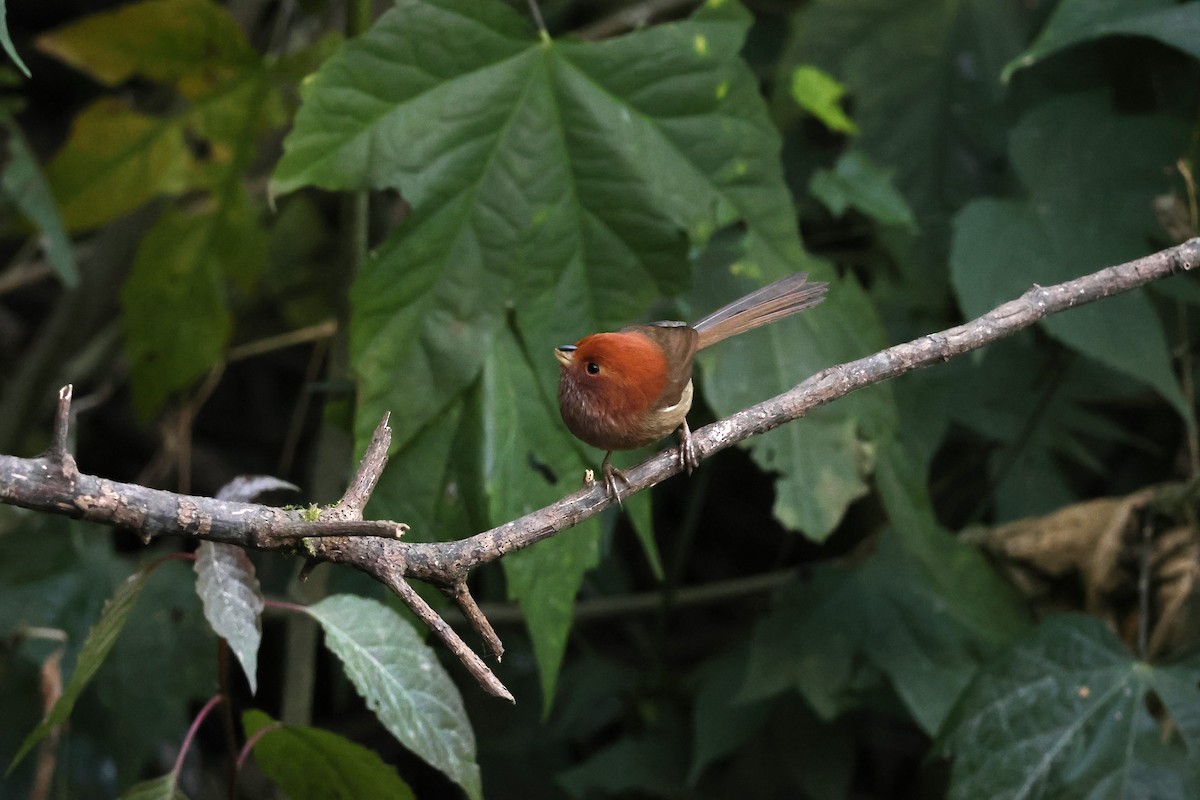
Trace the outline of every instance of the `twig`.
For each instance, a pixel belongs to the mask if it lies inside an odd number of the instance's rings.
[[[27,261],[17,264],[0,274],[0,296],[22,288],[27,285],[39,282],[53,276],[54,270],[48,262],[43,260]]]
[[[363,510],[370,497],[387,462],[392,430],[389,426],[390,413],[385,413],[374,431],[354,476],[338,504],[329,513],[329,518],[344,519],[361,519]]]
[[[698,5],[698,0],[645,0],[622,8],[614,13],[576,31],[578,37],[585,40],[598,40],[645,27],[658,18]]]
[[[67,442],[65,420],[69,418],[69,390],[63,390],[51,452],[39,458],[25,459],[0,455],[0,502],[132,528],[148,539],[165,534],[226,542],[253,549],[296,552],[302,544],[314,559],[350,565],[386,584],[438,635],[489,692],[512,699],[483,662],[413,590],[406,579],[423,580],[452,593],[464,584],[470,570],[551,536],[601,512],[611,501],[601,485],[586,487],[542,509],[466,539],[450,542],[408,542],[374,535],[348,536],[345,522],[355,521],[354,531],[382,530],[393,537],[403,523],[363,523],[360,511],[386,461],[386,445],[372,444],[342,502],[313,522],[306,522],[303,511],[175,494],[63,470],[70,453],[60,451],[58,442]],[[882,382],[918,368],[943,362],[1011,335],[1054,313],[1133,289],[1200,264],[1200,239],[1054,286],[1033,288],[1023,295],[966,324],[897,345],[870,356],[823,370],[785,393],[693,432],[698,455],[703,459],[748,438],[773,429],[859,389]],[[625,472],[631,491],[641,491],[681,471],[672,448]],[[359,515],[357,520],[332,518],[335,510],[339,517]],[[376,430],[380,437],[390,436],[390,431]]]
[[[301,344],[306,344],[325,340],[333,336],[337,329],[337,320],[330,319],[316,324],[229,348],[224,359],[230,363]]]
[[[482,687],[491,694],[514,703],[515,699],[511,693],[495,676],[487,666],[479,657],[437,613],[401,576],[393,575],[390,580],[385,581],[408,607],[426,624],[463,664]]]
[[[540,7],[537,0],[527,0],[530,11],[533,18],[538,29],[540,37],[544,41],[549,41],[549,35]]]
[[[796,577],[798,573],[793,567],[776,571],[703,584],[677,588],[671,600],[672,611],[721,603],[754,595],[768,593],[784,585]],[[664,605],[664,591],[656,590],[626,595],[598,597],[577,601],[571,619],[576,624],[663,611]],[[484,604],[480,611],[495,625],[523,624],[525,620],[524,614],[517,603]],[[446,612],[446,617],[451,624],[468,624],[466,617]]]
[[[69,430],[71,403],[73,392],[73,387],[70,383],[60,389],[57,403],[51,444],[45,455],[46,459],[60,467],[65,475],[75,469],[74,460],[69,450]]]
[[[57,757],[62,737],[62,725],[56,725],[40,744],[35,768],[33,785],[30,790],[27,800],[45,800],[50,797],[57,763]],[[42,664],[39,671],[42,704],[44,716],[49,716],[53,707],[59,700],[63,692],[61,663],[65,650],[66,635],[59,639],[61,643]]]
[[[491,623],[469,591],[464,580],[442,591],[456,603],[462,613],[464,618],[482,637],[497,661],[502,660],[504,649],[502,642],[496,633]]]

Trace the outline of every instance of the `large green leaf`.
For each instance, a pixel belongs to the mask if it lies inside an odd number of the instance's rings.
[[[492,413],[485,414],[482,434],[479,438],[484,487],[491,519],[510,520],[555,501],[580,478],[585,467],[577,446],[563,426],[546,425],[546,419],[555,413],[548,399],[538,391],[538,381],[528,357],[510,330],[499,332],[492,358],[484,365],[481,381],[481,400]],[[592,518],[564,533],[504,558],[503,563],[510,598],[518,601],[525,615],[539,669],[545,707],[549,708],[573,616],[574,600],[585,572],[599,562],[600,519]],[[570,465],[564,475],[553,473],[564,465]]]
[[[877,387],[841,400],[834,408],[820,410],[747,443],[755,460],[764,470],[778,474],[774,514],[784,525],[817,540],[823,539],[833,531],[850,503],[868,492],[866,479],[872,469],[873,440],[888,436],[895,423],[895,412],[888,387]],[[836,284],[823,304],[810,311],[722,343],[698,355],[705,397],[718,415],[727,415],[786,391],[828,364],[852,359],[884,346],[884,335],[875,312],[866,296],[852,280]],[[714,277],[690,294],[696,315],[722,305],[745,291],[746,284],[728,276]]]
[[[949,797],[1007,800],[1048,797],[1099,798],[1195,798],[1200,791],[1200,745],[1195,724],[1200,703],[1200,670],[1195,663],[1164,669],[1134,660],[1104,623],[1090,616],[1050,617],[1008,651],[984,666],[946,724],[943,747],[954,759]],[[1154,690],[1168,715],[1181,721],[1178,730],[1159,720],[1148,705],[1147,693]]]
[[[1003,79],[1007,81],[1015,71],[1037,63],[1062,50],[1077,44],[1110,36],[1136,35],[1150,37],[1200,59],[1200,2],[1177,3],[1172,0],[1063,0],[1056,8],[1037,38],[1027,49],[1004,68]]]
[[[779,66],[789,72],[795,64],[815,64],[845,83],[851,94],[855,120],[861,131],[854,144],[884,168],[895,171],[895,184],[913,209],[921,232],[912,255],[900,262],[927,293],[940,291],[940,276],[928,266],[944,262],[949,239],[949,222],[958,207],[994,183],[1008,124],[999,72],[1026,44],[1030,8],[1020,3],[997,3],[990,0],[818,0],[807,5],[795,16],[792,41]]]
[[[1078,477],[1085,471],[1099,477],[1111,474],[1112,447],[1145,446],[1101,410],[1097,404],[1130,403],[1145,389],[1100,363],[1049,347],[1032,330],[1009,338],[970,359],[958,359],[903,384],[908,391],[901,431],[939,420],[942,425],[953,423],[993,444],[987,457],[989,497],[954,491],[951,501],[958,514],[976,518],[983,502],[999,522],[1042,514],[1080,500]],[[911,448],[916,436],[906,441]]]
[[[54,728],[64,723],[70,715],[80,695],[102,665],[114,645],[149,577],[151,571],[143,569],[133,574],[122,583],[105,605],[98,620],[89,632],[81,650],[74,670],[60,697],[44,720],[27,736],[8,767],[9,772],[24,756]]]
[[[1163,118],[1115,116],[1103,95],[1085,94],[1049,101],[1026,115],[1012,134],[1012,161],[1030,196],[1026,201],[975,200],[957,217],[951,262],[955,289],[966,314],[974,317],[1036,285],[1049,285],[1146,254],[1148,238],[1157,230],[1152,199],[1170,187],[1167,170],[1188,147],[1187,127]],[[1052,335],[1089,357],[1149,384],[1191,422],[1192,412],[1174,376],[1165,332],[1147,296],[1135,291],[1051,317],[1042,323]]]
[[[228,544],[204,541],[197,548],[195,567],[197,592],[203,603],[205,617],[215,632],[225,640],[243,668],[252,694],[257,692],[257,667],[259,646],[262,634],[261,613],[265,603],[253,564],[243,548]]]
[[[744,681],[748,652],[747,648],[738,648],[710,660],[701,668],[693,715],[692,759],[688,775],[688,784],[694,786],[706,767],[712,762],[740,748],[744,742],[765,726],[773,705],[765,700],[739,702],[737,694]]]
[[[373,751],[332,732],[312,727],[279,725],[263,712],[251,709],[243,713],[243,725],[246,737],[251,737],[267,726],[277,726],[259,738],[253,748],[255,760],[266,775],[283,789],[291,800],[412,800],[415,796],[410,788],[400,777],[393,766],[386,763]]]
[[[392,610],[375,601],[350,595],[334,595],[306,609],[323,627],[328,648],[342,661],[346,674],[383,725],[403,745],[460,785],[472,800],[482,797],[479,769],[475,762],[475,738],[456,686],[435,655],[409,623]]]
[[[396,188],[413,208],[401,226],[365,265],[352,291],[351,351],[360,382],[357,430],[361,442],[385,410],[392,410],[396,452],[376,499],[377,505],[411,489],[388,484],[403,474],[454,487],[471,511],[481,509],[491,525],[559,496],[599,454],[581,462],[579,447],[566,439],[552,401],[557,374],[551,347],[637,319],[655,298],[686,283],[688,243],[700,245],[719,227],[742,220],[746,232],[738,271],[760,282],[807,265],[778,163],[779,144],[751,74],[738,56],[750,17],[736,2],[708,2],[692,18],[599,43],[550,41],[537,38],[526,21],[502,5],[450,0],[401,0],[368,33],[349,43],[305,85],[304,101],[272,182],[277,193],[312,184],[332,189]],[[506,560],[510,591],[529,613],[544,687],[551,690],[580,576],[595,559],[596,529],[593,524]],[[465,396],[472,395],[455,434],[434,432]],[[437,502],[412,510],[436,514]],[[545,475],[557,475],[561,485],[548,487]],[[484,453],[469,437],[483,437]]]
[[[35,224],[41,235],[47,260],[62,282],[69,287],[77,285],[79,278],[71,243],[65,232],[62,219],[46,180],[23,134],[10,115],[5,114],[0,118],[7,135],[7,161],[0,172],[0,189],[8,199],[20,209],[27,218]]]
[[[654,297],[685,282],[686,237],[702,242],[720,224],[744,218],[748,227],[747,263],[790,270],[803,259],[777,161],[778,145],[749,72],[736,56],[750,19],[735,2],[709,3],[689,21],[656,27],[602,43],[541,41],[524,20],[501,5],[403,0],[364,36],[349,44],[312,79],[273,181],[278,192],[313,183],[327,188],[396,187],[411,202],[413,213],[364,270],[354,290],[353,358],[362,378],[360,434],[384,407],[406,409],[396,426],[396,445],[401,447],[477,376],[508,307],[517,306],[521,333],[546,356],[545,384],[553,382],[549,347],[636,318]]]
[[[624,796],[673,798],[684,795],[687,754],[681,737],[670,731],[655,730],[644,734],[627,736],[603,748],[586,761],[560,773],[555,780],[571,798],[585,798],[609,796]]]
[[[821,566],[810,581],[796,581],[780,598],[777,607],[757,623],[752,639],[750,661],[740,697],[746,701],[765,698],[789,689],[797,689],[821,717],[830,719],[859,702],[858,694],[870,685],[872,675],[882,673],[918,724],[928,733],[937,731],[960,692],[967,686],[985,655],[1013,639],[1023,625],[1010,599],[976,552],[941,533],[937,550],[914,548],[909,537],[889,531],[867,563],[852,569],[836,566]]]

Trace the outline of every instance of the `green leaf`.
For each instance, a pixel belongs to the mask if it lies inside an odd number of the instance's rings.
[[[190,174],[195,165],[181,128],[172,121],[152,117],[133,110],[114,99],[99,99],[74,117],[68,141],[46,167],[46,176],[58,201],[63,221],[69,230],[78,231],[91,229],[124,215],[160,194],[179,194],[191,183]]]
[[[886,386],[847,397],[835,408],[821,409],[747,443],[753,458],[764,470],[778,474],[774,512],[781,523],[817,541],[826,538],[837,525],[849,504],[869,491],[866,480],[873,467],[872,440],[887,435],[894,425],[895,411]],[[814,309],[724,342],[697,355],[703,377],[704,396],[719,416],[725,416],[787,391],[828,364],[850,360],[884,346],[884,335],[871,302],[851,279],[835,284],[824,303]],[[746,285],[726,276],[712,276],[692,294],[697,310],[715,308],[748,291]]]
[[[233,330],[225,280],[230,274],[253,273],[266,261],[266,237],[240,188],[226,198],[227,204],[197,214],[166,208],[139,246],[131,273],[121,291],[126,344],[132,375],[135,408],[143,419],[150,417],[172,393],[190,385],[219,361]]]
[[[214,668],[215,640],[204,620],[202,605],[196,594],[191,566],[177,560],[156,566],[157,579],[147,583],[138,601],[137,614],[131,614],[117,641],[71,716],[71,731],[88,732],[91,739],[102,742],[110,761],[116,764],[118,785],[130,785],[157,767],[154,759],[161,755],[161,742],[181,740],[199,705],[219,691]]]
[[[764,726],[772,710],[772,704],[764,700],[745,702],[738,702],[737,692],[743,683],[747,664],[748,650],[740,648],[708,661],[703,667],[694,707],[692,759],[688,775],[688,786],[694,786],[707,766],[714,761],[734,751]]]
[[[176,84],[186,93],[191,88],[186,80],[198,85],[220,80],[229,73],[258,59],[232,15],[220,5],[209,0],[143,0],[89,16],[43,35],[37,41],[38,47],[109,86],[116,86],[137,75],[159,83]]]
[[[1012,160],[1029,194],[1028,201],[975,200],[956,219],[951,264],[955,288],[966,315],[974,317],[1038,284],[1052,284],[1145,255],[1146,242],[1156,229],[1152,200],[1170,186],[1164,167],[1172,164],[1187,147],[1187,129],[1164,118],[1115,116],[1102,95],[1088,94],[1057,99],[1036,108],[1022,119],[1012,135]],[[1042,323],[1046,330],[1069,346],[1114,369],[1148,383],[1192,425],[1195,418],[1173,374],[1168,343],[1162,324],[1144,292],[1136,291],[1050,317]]]
[[[655,731],[642,735],[627,736],[602,749],[586,761],[560,773],[555,780],[570,797],[583,798],[620,795],[649,796],[669,798],[683,796],[685,786],[686,752],[681,737],[662,731]]]
[[[477,442],[481,452],[483,487],[491,520],[510,520],[553,502],[563,495],[565,481],[574,481],[585,469],[578,447],[564,427],[546,425],[546,419],[555,413],[548,398],[537,391],[538,381],[527,355],[511,332],[503,329],[497,336],[492,356],[484,366],[480,384],[480,400],[491,412],[483,414],[483,431]],[[585,573],[599,562],[600,519],[593,518],[564,533],[507,556],[502,562],[506,578],[509,598],[518,601],[525,616],[539,670],[545,709],[549,709],[573,616],[574,601]],[[566,464],[572,465],[561,480],[552,470]]]
[[[623,502],[624,511],[640,543],[647,560],[647,564],[655,580],[662,582],[665,577],[660,551],[654,534],[652,498],[652,492],[641,492],[627,498]]]
[[[261,711],[251,709],[243,713],[243,726],[247,739],[269,726],[277,726],[260,737],[253,747],[254,757],[264,774],[273,781],[293,800],[410,800],[416,796],[390,764],[385,763],[376,752],[332,732],[312,727],[280,725]]]
[[[8,773],[23,759],[26,754],[54,728],[64,723],[70,715],[79,696],[87,686],[113,647],[125,623],[150,574],[149,570],[143,569],[128,577],[106,603],[96,623],[90,630],[81,650],[73,673],[63,692],[44,721],[27,736],[8,767]]]
[[[158,778],[141,782],[132,787],[121,795],[121,800],[187,800],[187,796],[177,787],[177,777],[173,772]]]
[[[104,81],[118,83],[134,76],[171,84],[184,100],[171,106],[171,113],[155,117],[138,112],[117,100],[101,99],[76,116],[69,139],[46,169],[69,230],[89,229],[116,219],[157,196],[179,194],[198,187],[227,195],[232,192],[232,178],[255,156],[264,124],[281,122],[280,99],[261,58],[248,46],[235,20],[220,5],[204,0],[146,0],[89,18],[43,37],[40,45]]]
[[[924,293],[941,292],[940,277],[927,266],[944,262],[949,241],[951,217],[961,204],[994,186],[996,167],[1004,153],[1009,123],[1000,71],[1027,43],[1033,7],[1018,3],[999,3],[979,0],[815,0],[794,17],[793,36],[780,67],[788,72],[797,64],[814,64],[844,83],[854,100],[854,118],[861,131],[854,145],[882,167],[895,171],[895,185],[907,200],[920,223],[921,234],[909,251],[896,249],[910,280],[921,282]]]
[[[1200,59],[1200,2],[1175,3],[1171,0],[1063,0],[1056,8],[1037,38],[1027,49],[1004,68],[1002,79],[1007,82],[1017,70],[1033,65],[1062,50],[1077,44],[1112,36],[1146,36]]]
[[[740,698],[747,701],[765,698],[795,687],[823,719],[831,719],[856,704],[862,682],[873,670],[884,675],[917,723],[928,733],[936,732],[986,654],[1007,643],[1021,630],[1021,618],[1014,613],[1011,595],[1000,586],[978,553],[945,534],[925,554],[893,531],[883,535],[877,551],[861,566],[852,570],[834,566],[819,568],[811,580],[790,585],[772,613],[760,620],[753,632],[750,661]]]
[[[792,96],[799,105],[822,121],[831,130],[854,135],[858,133],[858,129],[854,122],[848,117],[840,106],[840,102],[846,91],[844,86],[827,73],[815,67],[807,66],[799,66],[792,72],[791,90]]]
[[[891,171],[880,168],[861,151],[853,150],[841,155],[832,170],[822,169],[813,174],[808,190],[836,216],[842,215],[848,208],[853,207],[882,224],[914,227],[916,222],[911,209],[892,183]]]
[[[1077,358],[1047,346],[1030,330],[988,348],[972,359],[957,359],[906,384],[915,390],[900,429],[907,432],[923,420],[941,419],[944,424],[956,424],[995,444],[987,461],[992,497],[979,500],[993,503],[998,522],[1047,513],[1083,499],[1071,484],[1081,469],[1108,475],[1106,449],[1114,443],[1141,446],[1126,430],[1101,413],[1099,406],[1132,402],[1145,391],[1142,386],[1090,359]],[[911,451],[915,436],[905,440]]]
[[[4,114],[3,121],[8,134],[7,144],[8,158],[0,175],[0,190],[40,229],[47,260],[67,288],[77,286],[79,278],[71,243],[65,232],[58,208],[44,176],[21,130],[10,116]],[[0,32],[4,29],[0,18]],[[0,2],[0,15],[4,6]]]
[[[4,0],[0,0],[0,43],[10,58],[17,66],[26,77],[31,77],[31,72],[21,58],[14,45],[10,37],[7,24],[7,4]]]
[[[375,601],[349,595],[334,595],[306,609],[323,627],[328,648],[342,661],[346,674],[379,720],[401,744],[448,776],[474,800],[482,797],[479,769],[475,762],[475,738],[456,687],[434,653],[408,623],[392,610]]]
[[[688,240],[700,245],[721,226],[744,219],[746,231],[739,271],[765,279],[805,264],[777,157],[780,146],[750,73],[738,56],[750,16],[735,2],[706,4],[693,18],[599,43],[541,41],[523,18],[500,4],[402,0],[365,35],[349,43],[312,78],[272,184],[277,192],[313,185],[334,189],[397,187],[414,210],[366,265],[352,288],[351,358],[361,379],[356,427],[361,441],[384,410],[404,408],[394,419],[395,466],[410,474],[418,471],[441,482],[472,468],[434,464],[433,455],[479,462],[480,480],[453,481],[469,509],[482,508],[493,524],[562,495],[539,474],[544,466],[571,485],[582,466],[594,466],[566,436],[552,401],[557,373],[551,346],[635,319],[659,295],[684,283]],[[547,700],[551,695],[579,580],[596,558],[597,522],[504,561],[510,590],[527,611]],[[455,448],[433,431],[460,398],[481,391],[459,431],[478,431],[486,449],[476,457],[465,433]],[[410,446],[416,440],[441,443],[438,450]],[[437,50],[424,47],[431,40],[455,43]],[[402,491],[384,486],[383,497]]]
[[[546,352],[546,384],[553,380],[550,346],[633,320],[659,295],[684,283],[687,238],[702,243],[716,228],[742,218],[747,223],[746,269],[789,271],[804,262],[777,159],[779,145],[749,71],[737,56],[750,18],[736,2],[708,3],[692,18],[600,43],[541,41],[520,16],[500,4],[403,0],[365,35],[347,45],[312,79],[273,181],[276,192],[313,184],[328,188],[395,187],[404,194],[414,211],[358,278],[353,293],[352,354],[361,379],[359,436],[384,408],[405,408],[394,435],[399,449],[476,379],[509,306],[515,306],[522,337]],[[539,308],[572,309],[552,320],[531,320]],[[432,51],[422,45],[432,39],[455,45]]]
[[[573,617],[574,603],[584,573],[598,562],[599,523],[593,519],[564,535],[554,536],[519,552],[510,554],[502,561],[510,599],[518,602],[525,616],[541,678],[544,707],[548,710],[553,701],[556,682]]]
[[[1051,617],[1001,655],[985,665],[946,724],[941,746],[954,758],[949,796],[954,799],[986,797],[1016,800],[1041,797],[1116,798],[1190,798],[1200,792],[1200,752],[1193,727],[1185,738],[1160,724],[1147,706],[1147,692],[1164,684],[1169,690],[1158,695],[1169,715],[1179,714],[1186,725],[1194,721],[1200,698],[1200,672],[1194,664],[1166,671],[1134,660],[1102,621],[1084,616]]]
[[[68,720],[70,751],[63,751],[72,772],[69,783],[82,796],[94,786],[101,795],[114,795],[114,786],[128,787],[159,768],[162,742],[178,740],[195,714],[195,701],[210,698],[216,689],[213,668],[214,639],[208,634],[190,577],[191,569],[179,561],[159,565],[157,579],[147,582],[113,646],[75,703]],[[29,625],[63,630],[67,637],[62,661],[65,680],[77,671],[82,648],[107,599],[131,574],[129,560],[114,553],[107,529],[97,525],[5,507],[0,514],[0,535],[6,547],[30,556],[0,567],[0,637],[7,639]],[[6,767],[25,737],[45,716],[37,686],[37,666],[46,656],[35,652],[17,656],[26,666],[10,676],[29,675],[24,694],[10,685],[0,703],[9,724],[0,733],[0,758]],[[31,763],[28,758],[10,774],[19,786]],[[9,783],[0,779],[0,795],[8,795]],[[96,777],[102,769],[108,776],[106,784]]]
[[[264,601],[253,564],[244,550],[234,545],[205,541],[197,548],[195,565],[197,593],[203,602],[205,616],[215,632],[226,640],[245,672],[252,695],[257,692],[257,666],[259,646],[262,637],[261,614],[264,607]]]

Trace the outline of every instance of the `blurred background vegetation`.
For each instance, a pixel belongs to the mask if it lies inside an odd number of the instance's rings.
[[[1200,2],[1163,0],[827,0],[799,2],[544,0],[544,34],[526,2],[470,0],[329,3],[322,0],[167,0],[6,3],[8,33],[29,74],[5,70],[4,267],[0,274],[0,452],[31,457],[46,447],[57,387],[75,384],[77,459],[85,473],[208,496],[238,474],[271,474],[302,487],[274,503],[331,502],[382,412],[392,411],[396,449],[367,515],[409,522],[414,540],[461,538],[563,496],[601,456],[571,439],[556,416],[552,346],[641,319],[693,319],[773,277],[804,268],[833,286],[821,308],[703,353],[692,428],[774,395],[819,369],[967,320],[1023,292],[1147,254],[1198,235],[1195,166],[1200,143]],[[867,390],[753,441],[544,543],[478,571],[471,583],[509,648],[498,674],[519,699],[514,707],[488,697],[442,652],[466,704],[487,797],[1087,798],[1200,796],[1200,551],[1195,524],[1197,284],[1187,274],[1053,318],[985,351]],[[110,798],[170,768],[192,717],[220,685],[233,693],[226,724],[206,722],[179,784],[190,797],[229,797],[228,771],[246,709],[331,732],[377,751],[419,798],[450,797],[460,789],[389,736],[307,622],[267,612],[255,695],[201,616],[191,572],[174,562],[157,570],[58,743],[50,797]],[[5,765],[43,714],[38,670],[58,656],[67,677],[105,600],[136,567],[191,545],[6,509],[0,517],[0,753]],[[267,597],[303,603],[351,592],[400,606],[364,576],[324,566],[298,584],[299,559],[251,554]],[[2,796],[30,796],[36,759],[27,758],[0,781]],[[251,764],[237,785],[247,798],[277,792]]]

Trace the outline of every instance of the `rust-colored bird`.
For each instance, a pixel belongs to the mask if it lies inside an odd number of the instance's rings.
[[[806,273],[796,273],[762,288],[718,310],[695,323],[665,321],[629,326],[617,332],[588,335],[574,344],[557,347],[555,354],[561,365],[558,398],[561,415],[569,430],[583,442],[607,451],[601,467],[609,494],[621,501],[616,482],[629,483],[611,463],[612,451],[635,449],[655,442],[679,429],[681,462],[689,473],[699,464],[686,418],[693,399],[692,362],[695,352],[725,339],[812,307],[823,300],[827,285],[823,282],[808,282]]]

